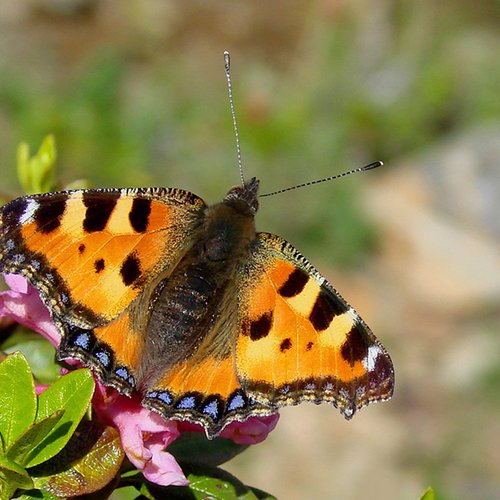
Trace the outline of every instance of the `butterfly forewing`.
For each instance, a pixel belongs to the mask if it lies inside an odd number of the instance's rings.
[[[82,190],[30,196],[13,200],[0,210],[0,264],[3,271],[24,275],[39,289],[45,302],[54,314],[80,327],[87,327],[107,323],[128,307],[154,277],[174,266],[193,237],[193,232],[204,204],[200,198],[181,190],[147,189]]]

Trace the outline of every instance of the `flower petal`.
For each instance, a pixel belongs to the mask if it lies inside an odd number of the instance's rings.
[[[230,423],[221,433],[221,437],[230,439],[239,444],[247,445],[260,443],[266,439],[268,435],[276,426],[279,419],[279,413],[275,413],[268,416],[252,416],[243,422],[239,422],[235,421]]]
[[[143,472],[144,476],[150,481],[163,486],[172,485],[187,485],[188,481],[173,456],[164,449],[179,436],[179,432],[177,422],[166,420],[156,413],[141,406],[139,397],[128,398],[113,390],[98,383],[93,401],[94,408],[102,421],[113,425],[119,430],[123,447],[130,461]]]
[[[11,290],[0,292],[0,317],[7,317],[39,333],[50,341],[53,345],[57,346],[60,341],[60,334],[56,327],[52,321],[48,310],[41,300],[38,291],[28,283],[25,277],[9,274],[4,276],[6,282],[11,288]]]

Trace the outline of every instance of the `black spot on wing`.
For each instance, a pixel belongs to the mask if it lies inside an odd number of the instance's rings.
[[[301,269],[297,268],[289,275],[287,279],[279,289],[278,292],[281,296],[286,297],[293,297],[299,294],[304,288],[309,279],[309,277],[307,273]]]
[[[273,315],[272,311],[265,313],[258,319],[251,322],[250,327],[249,335],[251,340],[255,341],[263,338],[267,336],[271,329],[273,322]]]
[[[365,359],[368,354],[368,342],[366,337],[363,333],[359,324],[354,324],[348,334],[345,341],[342,345],[341,352],[342,357],[352,366],[358,361]]]
[[[135,253],[131,253],[123,262],[121,267],[120,272],[123,282],[127,286],[131,285],[138,280],[141,275],[140,263],[139,259]]]
[[[2,207],[0,209],[2,229],[3,229],[7,232],[11,231],[18,226],[19,220],[26,210],[28,206],[27,198],[18,198],[11,201]]]
[[[320,293],[319,293],[309,316],[309,319],[315,329],[319,331],[326,330],[335,316],[339,315],[345,312],[346,308],[332,293],[325,289],[321,289]]]
[[[280,345],[280,350],[281,352],[285,352],[291,348],[292,346],[292,342],[290,338],[287,338],[283,340]]]
[[[82,243],[82,244],[79,245],[78,250],[80,255],[83,254],[86,248],[86,245]]]
[[[113,193],[99,193],[88,191],[83,194],[83,203],[86,208],[86,212],[83,224],[84,231],[89,233],[93,232],[102,231],[106,226],[120,196],[119,194]]]
[[[33,218],[40,232],[47,234],[53,231],[59,227],[66,208],[67,196],[65,195],[53,200],[47,200],[40,203],[35,211]]]
[[[132,208],[129,214],[129,218],[132,228],[137,232],[146,232],[149,220],[149,216],[151,211],[151,200],[143,198],[135,198],[132,204]]]
[[[306,346],[306,351],[310,351],[314,345],[314,343],[312,342],[308,342]]]
[[[104,270],[105,266],[105,262],[103,258],[99,259],[97,259],[94,263],[94,268],[97,274]]]

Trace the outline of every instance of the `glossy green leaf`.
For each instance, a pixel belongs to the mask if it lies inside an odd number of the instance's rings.
[[[104,488],[117,476],[124,458],[124,452],[122,448],[118,431],[112,427],[100,426],[84,420],[68,444],[54,462],[54,467],[60,469],[52,473],[44,474],[34,478],[35,486],[56,496],[64,497],[88,494],[100,491]],[[61,470],[61,464],[65,465],[70,467]],[[103,493],[102,498],[108,498]],[[43,466],[50,466],[50,463]]]
[[[217,467],[192,465],[188,466],[182,465],[183,469],[187,474],[190,483],[188,487],[196,499],[216,498],[222,500],[236,499],[247,500],[263,499],[270,500],[275,500],[275,497],[260,490],[254,489],[244,484],[231,474],[224,470]]]
[[[257,496],[249,489],[246,491],[238,491],[238,489],[234,482],[226,481],[217,478],[206,476],[196,476],[192,474],[188,476],[190,483],[189,487],[193,493],[195,498],[201,500],[208,498],[216,498],[222,500],[230,500],[235,498],[249,500],[257,500]]]
[[[147,500],[155,500],[155,497],[152,493],[149,488],[149,484],[144,482],[142,482],[138,488],[139,491],[142,497]],[[179,488],[182,489],[184,493],[185,491],[187,494],[187,489],[185,488]]]
[[[238,444],[231,440],[219,437],[209,441],[203,433],[195,432],[185,432],[169,446],[168,451],[174,455],[178,461],[183,461],[193,463],[213,465],[219,465],[233,458],[244,450],[249,446]]]
[[[33,488],[33,483],[29,475],[25,469],[4,455],[0,455],[0,499],[10,498],[11,494],[18,488]]]
[[[54,189],[56,150],[55,141],[53,135],[47,135],[43,141],[38,151],[34,156],[30,157],[30,149],[27,143],[22,143],[18,146],[17,155],[17,160],[18,178],[25,192],[29,194],[34,193],[43,193]]]
[[[4,450],[11,446],[13,442],[17,439],[26,428],[33,423],[36,413],[36,399],[33,378],[28,364],[22,353],[17,352],[8,356],[0,365],[0,433],[2,440]]]
[[[12,460],[21,465],[25,465],[30,462],[31,456],[34,451],[47,437],[47,436],[53,429],[64,413],[64,410],[60,410],[49,416],[37,421],[29,427],[25,431],[12,445],[7,451],[6,455]]]
[[[147,497],[157,498],[186,499],[191,498],[200,499],[205,499],[232,500],[236,499],[245,500],[255,500],[260,499],[273,500],[276,498],[264,492],[245,485],[235,477],[220,468],[206,465],[181,463],[181,466],[187,477],[190,483],[188,487],[162,487],[149,483],[145,485],[148,492]],[[140,492],[144,495],[143,488]]]
[[[30,459],[26,466],[31,467],[46,461],[58,453],[67,443],[86,411],[94,390],[94,382],[90,371],[86,369],[80,369],[63,376],[38,396],[38,409],[36,417],[37,421],[45,418],[59,410],[64,410],[64,414],[46,438],[35,449],[30,455]]]

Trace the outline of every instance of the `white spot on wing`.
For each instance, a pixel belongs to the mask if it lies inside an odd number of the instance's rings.
[[[19,218],[19,219],[20,224],[25,224],[31,221],[33,216],[35,212],[38,208],[39,204],[36,200],[32,199],[28,199],[25,210],[23,212]]]
[[[381,347],[376,344],[372,344],[368,349],[368,353],[366,357],[367,358],[364,358],[362,362],[364,367],[365,367],[368,372],[374,371],[377,358],[382,351]]]
[[[348,311],[347,312],[355,321],[359,320],[359,316],[356,312],[352,307],[349,307]]]
[[[352,417],[354,413],[354,409],[352,408],[347,408],[343,409],[343,414],[344,412],[345,417],[350,418]]]

